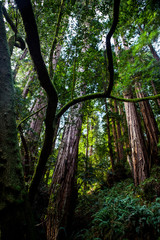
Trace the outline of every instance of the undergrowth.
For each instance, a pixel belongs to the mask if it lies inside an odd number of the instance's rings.
[[[74,232],[71,239],[74,240],[115,240],[119,239],[126,240],[153,240],[160,240],[160,196],[159,192],[160,180],[160,167],[153,168],[151,177],[141,184],[139,187],[135,188],[132,179],[127,179],[115,184],[110,188],[97,189],[91,194],[86,194],[79,199],[79,203],[76,210],[74,226]]]

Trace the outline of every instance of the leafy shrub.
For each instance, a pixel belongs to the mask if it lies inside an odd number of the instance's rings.
[[[145,205],[141,205],[138,199],[135,199],[129,196],[124,198],[120,197],[113,198],[107,197],[106,202],[104,207],[94,215],[94,219],[92,222],[93,225],[92,230],[97,235],[95,236],[104,239],[112,240],[119,239],[157,239],[160,234],[159,230],[160,224],[160,201],[154,202],[149,208]]]
[[[159,195],[160,185],[160,167],[154,167],[151,173],[151,177],[143,182],[139,187],[134,187],[133,180],[129,178],[117,183],[114,183],[112,188],[105,187],[97,189],[89,195],[85,196],[82,196],[83,201],[78,206],[78,213],[79,217],[83,212],[83,223],[85,223],[82,228],[77,231],[72,240],[141,240],[160,240],[160,199]],[[86,223],[84,221],[87,217]]]

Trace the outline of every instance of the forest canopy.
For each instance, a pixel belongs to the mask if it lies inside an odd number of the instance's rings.
[[[74,240],[83,239],[145,239],[158,239],[159,233],[160,216],[159,212],[160,186],[159,166],[160,162],[159,142],[160,112],[160,47],[159,28],[160,8],[159,2],[152,0],[128,0],[124,1],[116,0],[79,0],[45,0],[1,0],[0,5],[0,158],[0,236],[1,240],[20,239]]]

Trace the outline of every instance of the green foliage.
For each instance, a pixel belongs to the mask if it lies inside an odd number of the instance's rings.
[[[133,239],[148,239],[150,240],[155,239],[159,239],[160,235],[160,229],[159,231],[160,221],[160,197],[154,198],[154,202],[147,202],[143,200],[142,193],[142,189],[145,191],[143,187],[148,184],[140,184],[141,191],[141,195],[139,189],[140,188],[135,188],[133,183],[131,179],[127,179],[115,184],[111,189],[105,188],[101,189],[97,189],[90,195],[85,195],[79,199],[79,205],[77,206],[76,215],[77,219],[83,219],[84,224],[81,225],[79,231],[77,231],[71,239],[77,240],[84,239],[91,240],[95,239],[108,240],[124,239],[128,240]],[[152,172],[152,176],[148,180],[148,182],[152,182],[155,175],[154,174],[159,170],[155,167]],[[87,217],[85,219],[85,212]],[[79,223],[81,224],[81,220]]]
[[[152,169],[151,172],[151,177],[142,182],[140,186],[136,188],[137,193],[141,198],[143,200],[148,202],[155,201],[157,197],[158,199],[160,196],[160,167],[155,165]]]
[[[106,198],[106,203],[104,207],[96,214],[95,214],[93,222],[94,226],[93,225],[94,232],[98,232],[98,236],[99,236],[103,239],[133,239],[137,238],[142,239],[142,238],[149,239],[154,236],[155,238],[159,236],[160,213],[159,211],[160,205],[159,201],[158,201],[150,206],[152,207],[148,207],[144,205],[140,205],[139,200],[132,198],[128,196],[124,198],[121,197],[111,198],[110,197]]]

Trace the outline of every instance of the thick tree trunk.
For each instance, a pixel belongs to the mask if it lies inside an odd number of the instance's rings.
[[[32,233],[32,220],[32,215],[29,206],[27,202],[27,196],[24,183],[24,178],[18,144],[16,122],[15,118],[14,103],[14,95],[13,82],[11,72],[10,59],[7,44],[4,22],[3,22],[1,6],[2,4],[0,1],[0,86],[1,84],[0,93],[0,236],[1,240],[24,239],[30,240],[35,239]]]
[[[148,140],[148,153],[149,153],[151,157],[150,168],[153,163],[158,163],[157,155],[158,151],[157,145],[158,143],[158,128],[157,123],[154,116],[153,112],[149,103],[149,101],[143,101],[139,103],[145,126]],[[136,90],[136,93],[138,98],[142,98],[146,96],[144,92],[142,92],[142,90],[140,82],[136,82],[135,86]]]
[[[133,166],[133,170],[134,183],[136,187],[138,185],[148,177],[149,177],[149,158],[147,150],[145,143],[145,141],[141,128],[140,122],[135,103],[124,102],[125,107],[126,119],[127,121],[129,138],[130,142],[132,158],[132,162],[131,166]],[[132,89],[131,91],[131,86],[130,86],[123,92],[124,98],[133,98]],[[129,49],[126,43],[124,36],[122,36],[122,39],[124,47],[127,51]],[[117,53],[118,55],[118,48],[116,48]]]
[[[130,143],[131,147],[132,159],[133,170],[134,178],[135,187],[136,186],[146,179],[149,175],[149,160],[144,138],[142,133],[140,123],[135,104],[133,103],[129,103],[125,102],[125,109],[127,122],[129,135]],[[124,98],[132,98],[132,94],[131,90],[128,89],[124,94]]]
[[[55,167],[53,177],[51,189],[51,194],[49,206],[48,211],[47,234],[47,240],[61,240],[68,239],[68,235],[71,225],[73,213],[75,205],[77,192],[76,185],[76,181],[75,176],[77,168],[77,162],[78,146],[80,137],[80,133],[82,124],[82,115],[77,116],[77,112],[81,109],[82,104],[79,104],[77,109],[72,108],[71,112],[69,116],[68,124],[66,124],[63,135],[61,145],[59,150],[57,162]],[[76,114],[74,113],[76,109]]]

